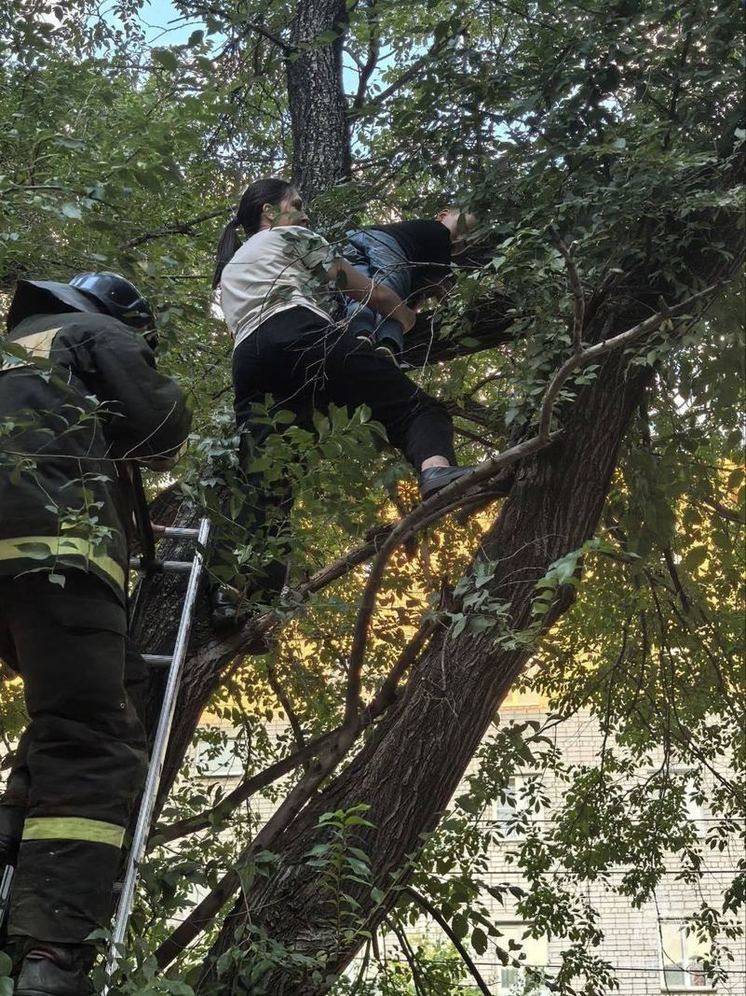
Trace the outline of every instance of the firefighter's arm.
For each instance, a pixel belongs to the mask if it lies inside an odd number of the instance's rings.
[[[178,457],[190,429],[191,415],[183,392],[174,380],[158,372],[153,354],[143,338],[120,323],[112,323],[106,330],[91,338],[90,346],[95,374],[95,394],[107,412],[107,435],[117,451],[117,456],[140,461],[155,469],[168,469]]]

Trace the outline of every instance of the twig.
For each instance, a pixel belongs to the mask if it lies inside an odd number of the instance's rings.
[[[477,986],[485,996],[492,996],[491,992],[465,947],[437,908],[425,897],[408,885],[402,890],[403,894],[407,895],[437,923],[448,937],[458,952],[472,976]]]
[[[412,79],[437,55],[451,42],[455,34],[451,34],[433,44],[427,52],[413,63],[401,76],[385,89],[364,103],[350,110],[348,117],[353,120],[369,113],[377,108]]]
[[[563,256],[568,273],[568,277],[573,296],[574,317],[572,339],[573,349],[576,354],[580,353],[582,349],[582,335],[585,319],[585,298],[573,257],[573,247],[568,247],[561,237],[557,228],[553,224],[549,230],[551,239]]]
[[[306,747],[306,742],[300,722],[289,698],[277,676],[276,670],[271,657],[267,663],[267,676],[269,685],[280,703],[287,717],[296,741],[296,746],[300,752]]]
[[[365,96],[368,83],[378,63],[380,55],[380,27],[376,7],[377,0],[367,0],[367,8],[366,19],[369,33],[367,59],[360,71],[357,91],[352,106],[352,112],[358,112],[365,102]]]
[[[236,867],[242,867],[258,851],[268,848],[279,835],[291,823],[313,795],[319,785],[344,757],[354,741],[358,731],[353,727],[343,727],[338,732],[338,736],[328,745],[326,755],[319,756],[310,769],[293,789],[282,804],[249,845],[241,852],[236,861]],[[160,969],[168,966],[181,951],[212,922],[223,906],[240,886],[239,872],[232,868],[222,878],[217,885],[192,911],[189,915],[156,950],[155,957]]]
[[[229,207],[222,207],[202,214],[186,221],[175,221],[136,237],[127,240],[119,245],[119,250],[124,251],[134,248],[147,242],[156,240],[163,237],[176,234],[191,235],[195,234],[193,230],[195,226],[209,220],[226,215],[230,209]]]
[[[415,996],[427,996],[427,990],[425,989],[419,968],[417,964],[416,957],[410,946],[403,928],[397,923],[393,917],[386,917],[385,920],[396,937],[398,941],[405,959],[409,966],[415,990]]]
[[[540,414],[538,439],[548,439],[549,435],[553,404],[562,387],[572,373],[584,366],[604,357],[617,349],[625,347],[647,333],[655,330],[666,320],[684,311],[694,303],[710,295],[721,285],[719,281],[679,303],[666,309],[665,313],[658,312],[624,332],[587,348],[579,353],[575,353],[562,364],[550,383],[543,398]]]
[[[259,34],[266,39],[270,41],[280,49],[285,57],[297,51],[296,47],[286,42],[277,35],[271,32],[258,23],[254,22],[247,25],[243,33],[245,35],[253,31]]]
[[[689,499],[691,504],[704,506],[729,521],[742,526],[746,524],[746,517],[735,510],[729,508],[724,504],[716,500],[703,499],[699,502]]]
[[[481,435],[463,427],[458,427],[454,426],[454,433],[486,447],[491,448],[494,444],[494,442]]]

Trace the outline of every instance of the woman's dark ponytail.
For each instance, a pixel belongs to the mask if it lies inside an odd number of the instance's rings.
[[[278,206],[292,188],[290,183],[282,179],[269,177],[255,181],[243,193],[236,215],[224,228],[216,252],[216,266],[213,278],[213,289],[219,285],[223,271],[242,244],[237,232],[238,227],[242,227],[249,237],[259,230],[264,203]]]
[[[216,265],[214,273],[212,286],[214,290],[219,284],[224,268],[240,247],[242,243],[237,234],[238,220],[235,216],[224,228],[217,247],[216,256]]]

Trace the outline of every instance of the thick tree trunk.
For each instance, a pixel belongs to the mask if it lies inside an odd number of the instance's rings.
[[[492,634],[477,636],[464,632],[454,640],[445,632],[432,642],[416,665],[402,697],[349,766],[310,803],[272,848],[282,856],[281,871],[240,900],[224,927],[215,955],[234,943],[234,930],[250,921],[293,951],[313,957],[324,951],[333,976],[355,955],[358,943],[346,944],[336,936],[331,916],[322,907],[314,874],[302,859],[316,840],[316,823],[323,813],[364,803],[375,829],[361,833],[359,845],[370,855],[374,884],[383,891],[421,845],[422,837],[436,826],[504,697],[531,655],[531,650],[503,650]],[[626,377],[620,356],[609,359],[593,388],[582,394],[565,423],[565,441],[521,467],[517,483],[499,517],[482,542],[482,554],[496,564],[492,596],[509,605],[513,629],[521,630],[530,623],[534,582],[544,575],[552,562],[593,536],[606,498],[621,439],[645,386],[643,376]],[[326,986],[281,971],[266,980],[266,992],[282,996],[320,996]],[[375,908],[366,889],[354,894],[373,929],[386,912]]]
[[[310,200],[349,177],[351,168],[350,138],[342,76],[342,46],[347,17],[346,0],[300,0],[292,23],[291,41],[294,51],[287,57],[287,78],[293,141],[293,181],[306,199]]]

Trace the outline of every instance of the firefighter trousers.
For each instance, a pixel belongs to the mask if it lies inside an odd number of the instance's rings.
[[[0,806],[0,833],[21,836],[8,929],[10,936],[60,943],[80,943],[94,930],[108,925],[112,911],[112,888],[119,869],[124,834],[147,771],[147,739],[131,694],[144,685],[147,669],[141,657],[126,648],[127,613],[114,591],[92,574],[72,569],[64,572],[64,587],[52,583],[46,570],[0,580],[0,657],[22,677],[29,724],[23,734]]]

